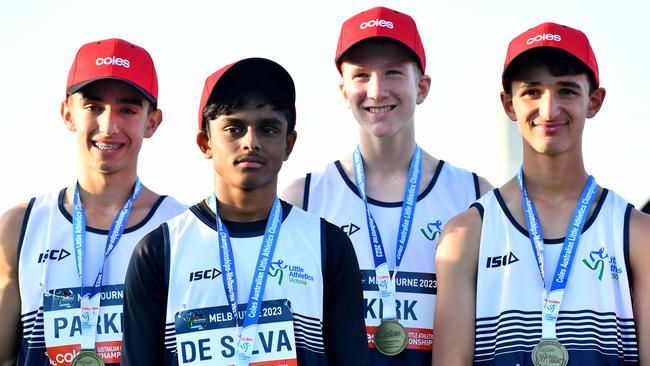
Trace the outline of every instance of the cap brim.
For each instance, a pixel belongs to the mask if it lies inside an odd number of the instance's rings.
[[[410,54],[411,57],[422,71],[422,67],[420,58],[413,49],[403,42],[395,38],[383,35],[374,35],[360,40],[350,45],[345,49],[339,53],[339,55],[335,59],[335,63],[340,73],[341,71],[341,60],[351,49],[360,44],[367,41],[374,40],[380,40],[390,42],[396,45],[401,47]]]
[[[508,75],[508,71],[512,70],[512,66],[517,64],[521,59],[524,56],[534,52],[538,52],[545,49],[552,49],[562,53],[570,57],[577,62],[583,65],[593,79],[596,80],[595,76],[593,74],[593,70],[583,61],[578,57],[572,53],[561,47],[557,47],[550,45],[544,45],[527,49],[520,53],[515,56],[507,65],[504,69],[502,73],[502,84],[504,91],[507,91],[507,85],[506,81],[511,82],[512,75]],[[506,76],[510,76],[510,80],[506,80]]]
[[[134,83],[130,81],[120,78],[116,77],[104,76],[79,83],[72,86],[67,89],[67,96],[71,95],[80,91],[88,85],[97,81],[108,79],[120,81],[130,86],[135,89],[141,94],[150,102],[155,106],[157,105],[156,99],[142,88]]]

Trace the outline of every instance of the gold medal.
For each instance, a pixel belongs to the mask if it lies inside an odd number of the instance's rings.
[[[101,356],[99,356],[95,350],[81,350],[73,359],[70,366],[104,366],[105,364]]]
[[[408,336],[404,327],[396,320],[383,320],[379,327],[376,330],[374,334],[374,343],[377,350],[384,355],[391,356],[397,355],[405,349],[408,343]]]
[[[532,352],[532,361],[535,366],[566,366],[568,362],[569,356],[566,348],[556,339],[553,338],[549,339],[541,339],[539,343],[534,348]]]

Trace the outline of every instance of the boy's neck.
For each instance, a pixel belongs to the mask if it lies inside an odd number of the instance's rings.
[[[277,183],[273,184],[269,184],[268,187],[261,187],[250,190],[246,190],[233,188],[221,188],[216,185],[215,190],[218,202],[219,214],[220,218],[228,221],[239,222],[253,222],[267,219],[269,215],[276,196]]]
[[[360,142],[360,148],[364,163],[365,175],[385,175],[399,173],[403,172],[407,174],[416,145],[414,138],[410,136],[406,137],[398,136],[384,139],[370,138],[364,139],[363,137]]]
[[[540,154],[536,154],[527,158],[525,153],[523,165],[524,181],[527,192],[531,197],[539,196],[543,196],[547,199],[555,200],[559,201],[568,197],[579,196],[588,178],[588,174],[585,169],[583,160],[581,154],[566,154],[558,156],[549,156]]]
[[[105,174],[94,171],[90,172],[80,172],[78,177],[79,191],[80,198],[85,209],[100,208],[104,210],[121,209],[133,193],[133,191],[137,175],[135,171],[122,174]],[[74,191],[74,186],[71,193],[71,195]]]

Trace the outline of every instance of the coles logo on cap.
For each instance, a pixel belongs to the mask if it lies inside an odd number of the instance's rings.
[[[417,63],[423,73],[425,72],[426,60],[424,48],[415,22],[409,15],[384,7],[376,7],[357,14],[345,21],[341,28],[335,56],[335,62],[338,70],[341,72],[341,58],[348,50],[364,40],[378,37],[391,39],[405,47]]]
[[[157,74],[152,58],[145,49],[124,40],[114,38],[110,39],[87,43],[80,48],[71,66],[66,87],[66,97],[80,91],[86,86],[96,81],[104,79],[117,79],[133,87],[152,103],[157,106],[158,88]]]
[[[529,38],[526,42],[526,44],[530,45],[536,42],[545,41],[543,40],[550,41],[554,41],[559,42],[562,40],[560,35],[558,34],[549,34],[543,33],[545,34],[538,35],[534,37]]]
[[[371,20],[361,23],[359,27],[361,29],[365,29],[371,27],[384,27],[389,29],[393,29],[394,27],[393,23],[391,21],[380,19],[373,19],[375,20]]]
[[[510,42],[505,59],[502,77],[502,83],[504,90],[508,90],[506,75],[508,68],[515,59],[522,54],[530,50],[540,47],[550,47],[559,49],[571,55],[584,64],[590,70],[597,87],[599,84],[599,73],[596,58],[587,36],[580,30],[559,24],[550,22],[546,22],[524,32],[516,37]]]
[[[128,59],[126,59],[118,58],[114,56],[112,57],[106,57],[104,58],[100,57],[96,59],[95,64],[99,66],[104,65],[110,65],[121,66],[126,68],[130,68],[130,63]]]

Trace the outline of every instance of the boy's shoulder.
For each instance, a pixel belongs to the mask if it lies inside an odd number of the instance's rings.
[[[322,167],[317,170],[308,173],[304,176],[295,179],[286,186],[280,194],[280,198],[294,206],[302,209],[306,206],[304,205],[308,188],[313,181],[332,174],[332,172],[343,169],[341,166],[340,160],[331,162]]]

